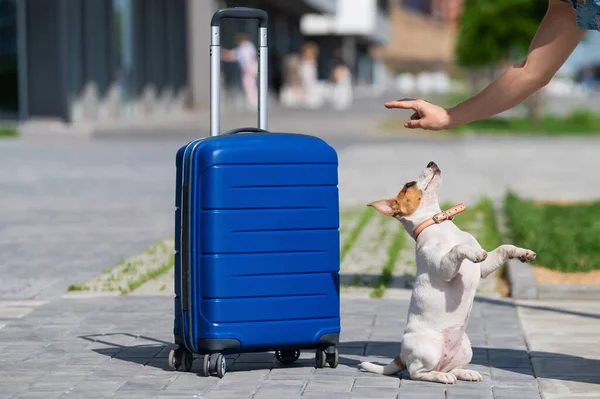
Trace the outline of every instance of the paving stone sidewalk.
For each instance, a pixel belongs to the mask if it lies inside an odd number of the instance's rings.
[[[596,301],[518,301],[518,311],[522,326],[527,338],[527,344],[536,375],[545,399],[567,399],[600,398],[600,333],[598,328],[600,317],[600,303]]]
[[[314,353],[307,350],[294,367],[276,365],[273,354],[247,354],[229,357],[227,374],[221,381],[216,377],[202,377],[193,373],[167,371],[167,357],[172,343],[172,300],[165,297],[138,297],[55,299],[19,319],[13,320],[0,330],[0,398],[88,399],[97,398],[267,398],[300,397],[337,399],[346,398],[458,398],[535,399],[540,397],[514,307],[507,301],[481,298],[475,303],[468,331],[474,350],[473,367],[485,377],[482,383],[461,382],[451,386],[410,380],[406,375],[387,377],[361,372],[356,367],[360,361],[369,360],[381,363],[388,363],[397,354],[408,305],[408,300],[383,300],[347,299],[342,301],[342,334],[340,348],[340,366],[336,369],[326,368],[317,370],[313,367]]]

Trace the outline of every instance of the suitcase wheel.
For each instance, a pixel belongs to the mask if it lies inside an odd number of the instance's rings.
[[[315,368],[322,368],[325,366],[326,362],[326,352],[320,349],[316,349],[315,360]]]
[[[214,359],[214,367],[213,369],[216,373],[219,378],[223,378],[226,372],[226,360],[224,356],[220,353],[213,355]]]
[[[336,368],[339,364],[339,353],[337,348],[335,348],[333,353],[327,353],[327,358],[326,356],[327,362],[331,368]]]
[[[202,373],[202,375],[206,377],[210,376],[210,355],[206,354],[205,354],[203,358]]]
[[[193,354],[180,345],[177,349],[170,351],[168,360],[170,368],[173,370],[184,370],[188,372],[192,369],[194,359]]]
[[[280,363],[285,365],[294,363],[295,361],[299,359],[300,355],[300,351],[298,350],[276,350],[275,353],[276,358]]]
[[[326,351],[319,349],[316,350],[315,359],[315,368],[323,368],[327,364],[332,368],[336,368],[339,364],[339,353],[337,347],[332,347],[334,348],[330,348]]]

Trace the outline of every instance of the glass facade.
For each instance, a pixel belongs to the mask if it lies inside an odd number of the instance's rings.
[[[166,109],[176,105],[170,100],[187,87],[187,35],[186,0],[0,0],[0,117],[18,116],[20,107],[22,118],[58,118],[68,122],[128,116],[133,107],[147,114],[159,108]],[[154,89],[154,101],[143,103],[149,87]]]
[[[17,24],[17,7],[16,0],[0,0],[0,119],[16,119],[18,115],[18,104],[19,100],[18,89]]]

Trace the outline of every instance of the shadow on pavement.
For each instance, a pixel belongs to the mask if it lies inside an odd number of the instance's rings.
[[[381,274],[358,273],[352,274],[340,273],[340,285],[346,287],[359,287],[376,288],[378,279],[381,279]],[[397,275],[394,275],[392,280],[386,288],[399,289],[405,289],[412,288],[415,278],[413,275],[406,274],[401,276]]]
[[[511,301],[494,299],[495,298],[476,297],[474,302],[489,303],[487,304],[506,306],[514,308],[525,308],[558,313],[583,317],[596,319],[600,319],[600,314],[589,313],[569,310],[554,307],[535,305],[518,303],[516,304]]]
[[[519,379],[535,377],[596,384],[600,384],[600,360],[547,352],[535,352],[536,358],[539,362],[537,375],[534,374],[529,353],[525,350],[473,347],[473,359],[471,364],[486,367],[492,367],[492,378],[500,384],[504,381],[509,382]],[[173,343],[130,333],[115,333],[111,334],[79,336],[79,337],[101,347],[90,349],[99,354],[119,360],[164,370],[170,371],[167,358],[170,350],[176,347]],[[348,341],[339,343],[340,364],[357,367],[359,362],[367,359],[383,365],[396,355],[401,348],[401,343],[390,341]],[[314,350],[306,350],[298,361],[291,365],[280,365],[272,353],[262,352],[228,355],[228,373],[255,370],[314,367]],[[154,343],[135,346],[129,346],[118,343],[123,337],[146,340]],[[402,371],[401,378],[408,378],[406,371]],[[197,357],[193,370],[198,368],[199,363]]]

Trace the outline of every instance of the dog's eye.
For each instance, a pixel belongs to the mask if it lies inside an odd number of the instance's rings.
[[[405,184],[405,188],[409,188],[415,185],[417,183],[414,181],[410,182],[409,182]]]

